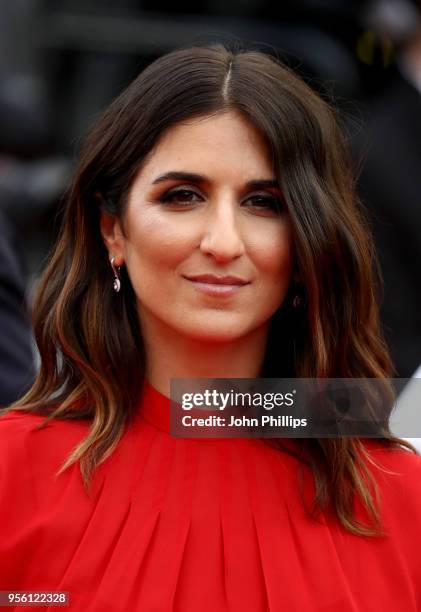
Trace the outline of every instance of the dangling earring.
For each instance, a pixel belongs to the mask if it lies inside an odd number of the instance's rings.
[[[121,281],[120,279],[118,270],[120,269],[120,266],[116,267],[114,263],[116,257],[112,257],[111,261],[111,265],[114,275],[113,288],[116,293],[120,292],[121,286]]]
[[[292,304],[295,309],[297,309],[301,306],[302,302],[302,301],[301,297],[297,294],[296,294],[293,299],[293,300]]]

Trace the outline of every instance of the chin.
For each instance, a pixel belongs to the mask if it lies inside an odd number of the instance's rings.
[[[238,340],[253,331],[248,328],[243,328],[225,325],[207,325],[203,324],[203,325],[196,327],[179,331],[192,340],[204,342],[230,342]]]

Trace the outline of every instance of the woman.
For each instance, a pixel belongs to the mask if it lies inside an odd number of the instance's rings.
[[[171,378],[338,377],[386,378],[392,371],[388,355],[380,336],[372,273],[373,252],[353,191],[348,162],[333,111],[280,62],[257,51],[235,51],[216,45],[175,51],[152,63],[106,111],[88,137],[68,197],[61,237],[42,280],[35,308],[35,330],[43,366],[31,391],[1,419],[0,526],[1,589],[69,592],[71,609],[87,611],[281,611],[413,611],[421,609],[421,576],[417,556],[420,542],[421,460],[389,433],[376,442],[356,438],[274,441],[270,445],[259,439],[176,439],[169,435],[169,385]]]

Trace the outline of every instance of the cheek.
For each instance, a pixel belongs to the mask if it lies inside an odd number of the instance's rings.
[[[156,274],[165,268],[173,268],[188,255],[191,249],[187,229],[173,223],[170,219],[160,218],[155,214],[139,214],[131,217],[130,233],[126,245],[126,254],[127,264],[134,278],[142,275],[143,278],[150,277],[156,281]]]
[[[282,226],[273,231],[266,234],[265,239],[255,246],[255,253],[256,263],[266,279],[273,281],[276,285],[284,287],[289,281],[292,269],[292,259],[293,261],[291,234],[288,226]]]

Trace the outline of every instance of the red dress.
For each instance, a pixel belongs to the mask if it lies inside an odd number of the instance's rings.
[[[87,434],[87,421],[54,421],[44,430],[32,431],[44,417],[14,411],[0,418],[0,590],[67,591],[70,595],[70,610],[84,612],[411,612],[421,611],[421,458],[407,451],[381,449],[379,443],[367,442],[371,454],[387,471],[372,467],[380,487],[383,525],[389,536],[380,538],[358,537],[344,530],[332,517],[325,516],[318,523],[307,516],[297,486],[298,460],[256,439],[176,439],[169,434],[169,400],[147,383],[136,418],[111,457],[99,467],[94,478],[91,498],[84,490],[78,466],[73,466],[58,477],[53,476],[73,447]],[[313,479],[306,467],[305,490],[311,496]],[[58,609],[44,606],[32,610]]]

